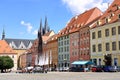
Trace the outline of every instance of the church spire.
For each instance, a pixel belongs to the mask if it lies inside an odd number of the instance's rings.
[[[5,38],[5,32],[3,27],[2,38],[3,41]]]
[[[38,37],[39,39],[40,35],[43,35],[42,23],[42,18],[40,22],[40,27],[38,31]]]
[[[48,32],[47,28],[48,30],[48,26],[47,17],[45,17],[45,21],[44,28],[44,32],[47,33]]]

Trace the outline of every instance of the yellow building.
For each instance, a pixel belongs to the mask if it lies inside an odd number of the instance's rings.
[[[106,64],[104,62],[104,56],[108,54],[111,54],[112,60],[112,65],[116,65],[120,66],[120,4],[119,0],[114,0],[114,1],[105,12],[95,24],[91,27],[90,34],[91,38],[90,39],[91,45],[90,43],[91,53],[91,60],[97,65],[102,65]]]

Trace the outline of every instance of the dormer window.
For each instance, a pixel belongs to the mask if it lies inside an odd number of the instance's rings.
[[[117,6],[117,10],[119,10],[120,8],[120,6]]]
[[[98,21],[96,23],[98,27],[100,25],[100,21]]]
[[[118,16],[118,19],[120,19],[120,13]]]
[[[114,15],[114,13],[111,13],[110,17],[113,17]]]
[[[108,18],[106,18],[105,21],[105,23],[108,23]]]

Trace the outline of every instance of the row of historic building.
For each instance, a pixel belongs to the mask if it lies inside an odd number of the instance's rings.
[[[41,21],[40,23],[40,28],[38,31],[38,38],[31,42],[32,43],[31,48],[29,45],[29,49],[25,50],[23,54],[20,55],[20,63],[19,67],[33,66],[38,64],[41,65],[46,65],[49,67],[58,68],[56,67],[60,68],[58,69],[71,67],[71,63],[75,61],[82,60],[90,60],[94,62],[96,66],[97,65],[104,65],[104,56],[108,54],[111,54],[112,58],[112,65],[116,65],[120,66],[120,1],[118,0],[114,0],[113,2],[104,13],[102,12],[97,8],[96,7],[86,11],[85,12],[73,17],[66,25],[58,34],[55,34],[54,31],[53,31],[48,28],[47,21],[45,21],[46,26],[43,30],[42,25]],[[42,47],[42,53],[39,51]],[[40,34],[42,37],[42,39],[40,39]],[[42,44],[41,42],[40,40],[42,40]],[[24,47],[26,46],[22,46],[20,47]],[[22,41],[21,46],[23,43]],[[13,44],[13,43],[14,42],[10,43]],[[40,59],[37,58],[39,57]]]
[[[64,67],[66,68],[70,67],[72,62],[79,60],[90,60],[94,62],[96,66],[97,65],[104,65],[104,56],[108,54],[111,54],[112,58],[112,65],[119,65],[120,67],[120,37],[119,39],[120,33],[120,1],[118,0],[114,0],[113,2],[103,14],[97,7],[96,9],[96,7],[86,11],[85,12],[74,17],[66,24],[65,28],[62,29],[58,34],[54,34],[50,35],[50,33],[46,33],[45,35],[42,35],[43,43],[43,51],[42,53],[46,55],[49,55],[49,60],[47,64],[50,67],[57,67],[60,69]],[[32,65],[35,65],[35,58],[32,63]],[[36,48],[33,48],[37,50],[37,45]]]
[[[47,65],[50,67],[54,67],[54,68],[58,67],[60,69],[64,67],[66,68],[70,67],[72,62],[79,60],[90,60],[94,62],[96,66],[97,65],[104,65],[104,55],[109,54],[113,55],[112,56],[112,65],[119,65],[120,67],[120,37],[119,39],[120,33],[120,1],[118,0],[114,0],[113,2],[105,12],[103,13],[97,8],[96,7],[86,11],[85,12],[74,17],[66,24],[65,28],[61,30],[58,34],[54,34],[53,30],[49,32],[43,35],[42,34],[43,46],[43,51],[42,53],[49,56],[47,64],[44,60],[45,65]],[[31,63],[28,59],[30,65],[35,65],[35,56],[33,57],[34,52],[39,52],[34,50],[38,50],[38,46],[33,45],[33,47],[27,51],[32,54]],[[34,44],[38,44],[36,40]],[[33,50],[33,52],[29,51],[32,50]],[[44,57],[43,55],[40,56]],[[41,29],[41,26],[40,27]],[[51,34],[53,35],[50,35]],[[46,57],[45,58],[46,60]]]

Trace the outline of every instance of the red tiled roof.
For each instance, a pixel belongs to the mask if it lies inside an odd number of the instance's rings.
[[[3,53],[10,54],[12,53],[13,55],[13,53],[16,54],[18,53],[15,53],[12,49],[7,43],[5,40],[0,40],[0,54],[5,54]]]
[[[55,40],[57,40],[58,34],[56,34],[52,36],[46,41],[49,42]]]
[[[65,28],[61,30],[58,34],[60,36],[68,34],[74,32],[79,31],[79,29],[86,26],[92,22],[92,21],[101,16],[102,12],[97,8],[96,7],[91,9],[87,11],[86,11],[83,13],[77,16],[73,17],[70,21],[66,26]]]
[[[104,13],[99,20],[99,21],[102,23],[98,26],[97,25],[96,23],[92,28],[101,26],[105,25],[106,23],[105,19],[108,18],[110,20],[107,24],[113,23],[119,20],[118,18],[118,14],[120,14],[120,0],[114,0],[113,2],[109,7]],[[119,7],[119,9],[116,8]]]

